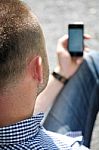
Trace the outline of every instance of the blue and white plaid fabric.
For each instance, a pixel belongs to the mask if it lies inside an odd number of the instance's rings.
[[[80,138],[72,138],[68,136],[62,135],[55,133],[50,132],[45,130],[40,123],[43,118],[43,113],[41,113],[36,116],[33,116],[32,118],[24,120],[18,123],[14,124],[10,126],[5,126],[7,127],[0,128],[0,150],[61,150],[72,150],[74,146],[75,148],[75,143],[78,145],[78,149],[83,146],[80,146],[80,144],[82,139]],[[86,149],[85,147],[84,150]]]

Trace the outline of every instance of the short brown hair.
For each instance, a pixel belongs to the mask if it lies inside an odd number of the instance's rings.
[[[0,87],[1,89],[5,86],[12,81],[14,81],[23,71],[26,65],[26,62],[27,56],[31,55],[31,53],[35,55],[35,54],[39,54],[41,52],[43,56],[43,51],[41,50],[45,49],[44,39],[41,28],[36,18],[27,7],[24,3],[18,0],[0,0]]]

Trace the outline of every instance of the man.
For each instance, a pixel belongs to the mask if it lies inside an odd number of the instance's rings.
[[[25,149],[33,149],[37,150],[41,149],[48,150],[56,149],[56,150],[60,149],[64,150],[69,149],[88,149],[82,146],[82,138],[80,137],[73,138],[71,137],[51,132],[45,130],[40,123],[43,117],[42,113],[32,117],[34,111],[35,103],[37,96],[46,86],[48,77],[48,67],[45,44],[43,33],[37,19],[27,7],[24,3],[18,0],[0,0],[0,149],[5,150],[5,149],[10,150],[15,149],[20,150]],[[64,36],[59,42],[58,51],[61,56],[57,71],[59,73],[67,79],[69,79],[77,70],[82,61],[82,58],[76,59],[72,59],[67,51],[65,50],[67,46],[67,38]],[[61,61],[63,57],[65,62],[66,68],[66,72],[63,72],[62,69],[63,62]],[[46,102],[45,104],[44,108],[46,106]]]

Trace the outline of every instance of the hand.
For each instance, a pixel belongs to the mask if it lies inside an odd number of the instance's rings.
[[[57,48],[58,64],[55,70],[55,71],[59,73],[63,76],[68,79],[69,78],[77,71],[80,65],[83,61],[83,57],[71,57],[71,56],[68,51],[67,48],[68,40],[68,36],[66,35],[64,36],[63,37],[59,39],[57,47]],[[85,35],[84,38],[86,39],[90,39],[90,36],[89,35]]]

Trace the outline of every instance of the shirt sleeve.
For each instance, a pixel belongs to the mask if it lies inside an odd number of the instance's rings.
[[[72,146],[72,150],[90,150],[88,148],[83,145],[78,145],[80,144],[76,143]]]

